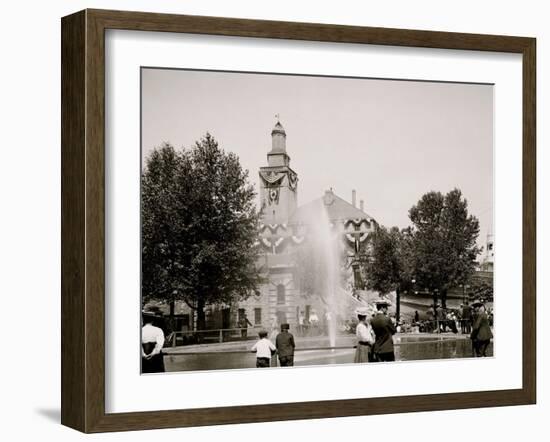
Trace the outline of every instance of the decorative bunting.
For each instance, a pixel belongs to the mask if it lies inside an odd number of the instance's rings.
[[[264,180],[266,184],[268,184],[272,185],[279,182],[284,178],[285,174],[285,172],[265,171],[260,171],[260,177]]]
[[[298,181],[298,177],[296,173],[292,172],[289,172],[289,187],[291,190],[295,190],[297,186]]]
[[[367,239],[368,235],[368,232],[366,232],[357,238],[357,234],[351,234],[349,233],[345,234],[346,237],[349,242],[354,243],[355,243],[355,241],[363,242]]]

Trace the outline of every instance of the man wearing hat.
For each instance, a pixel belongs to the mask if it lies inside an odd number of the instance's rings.
[[[373,332],[371,326],[367,323],[368,309],[366,308],[357,309],[357,315],[359,322],[356,327],[357,345],[354,360],[355,363],[359,363],[370,362],[372,359],[371,350],[375,341]]]
[[[158,325],[162,318],[162,313],[157,309],[152,307],[142,312],[142,316],[143,324],[141,336],[142,346],[142,356],[141,365],[142,373],[156,373],[165,371],[164,358],[162,351],[165,339],[163,330]]]
[[[375,342],[373,347],[374,359],[375,362],[384,362],[395,361],[394,345],[392,336],[396,333],[396,329],[390,318],[387,315],[388,309],[390,302],[382,299],[376,302],[377,313],[375,315],[371,320],[371,325],[375,335]]]
[[[478,299],[471,304],[475,308],[474,323],[472,327],[472,331],[470,337],[471,339],[475,357],[485,357],[490,341],[493,337],[488,318],[485,312],[485,307],[483,301]]]
[[[289,331],[289,324],[284,322],[281,326],[281,331],[276,337],[276,347],[278,355],[279,361],[281,367],[289,366],[293,366],[294,356],[295,342],[293,336]]]
[[[462,306],[462,322],[461,320],[462,328],[462,332],[463,334],[467,334],[471,333],[471,321],[472,313],[471,308],[466,301]]]

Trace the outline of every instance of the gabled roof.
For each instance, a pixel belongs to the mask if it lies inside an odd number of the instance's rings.
[[[325,192],[324,196],[299,207],[296,210],[290,218],[289,223],[295,223],[306,222],[312,218],[322,204],[326,208],[328,215],[329,221],[342,221],[350,219],[373,219],[370,215],[349,203],[329,190]]]

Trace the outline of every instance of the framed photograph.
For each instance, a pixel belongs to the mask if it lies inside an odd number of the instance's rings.
[[[530,404],[536,402],[536,161],[535,38],[98,10],[87,10],[62,18],[62,423],[85,433]]]

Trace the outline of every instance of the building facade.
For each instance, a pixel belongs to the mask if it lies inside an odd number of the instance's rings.
[[[279,120],[271,131],[271,148],[267,153],[266,164],[258,169],[261,218],[256,244],[261,251],[256,267],[264,276],[265,282],[245,300],[236,301],[231,304],[208,305],[205,310],[206,330],[241,328],[243,323],[272,330],[279,328],[281,323],[289,323],[294,330],[301,322],[312,322],[316,318],[320,327],[326,319],[326,304],[318,294],[303,290],[297,277],[297,260],[301,249],[308,246],[312,231],[319,219],[319,209],[326,213],[332,234],[336,238],[342,254],[338,264],[342,266],[343,291],[350,302],[364,296],[363,285],[357,263],[361,256],[368,252],[368,235],[378,227],[376,221],[364,211],[362,200],[357,208],[356,191],[352,191],[352,202],[345,201],[329,188],[318,199],[298,207],[299,174],[290,167],[291,159],[287,151],[286,141],[287,135]],[[174,309],[175,317],[175,331],[190,331],[196,328],[194,312],[183,302],[177,302]],[[167,313],[168,307],[162,306]]]
[[[367,236],[378,227],[376,221],[364,211],[363,200],[357,208],[356,194],[353,190],[351,203],[347,202],[329,189],[319,199],[298,207],[299,174],[291,168],[291,159],[287,151],[285,131],[279,120],[271,132],[272,144],[271,149],[267,154],[267,165],[259,168],[259,195],[262,214],[258,240],[262,253],[258,265],[265,273],[267,282],[261,286],[257,293],[233,308],[237,324],[244,314],[254,325],[274,329],[284,322],[296,327],[302,322],[312,322],[315,318],[321,326],[326,318],[326,306],[321,296],[303,290],[297,277],[297,262],[300,249],[306,246],[311,238],[312,224],[318,221],[317,211],[321,206],[325,210],[333,233],[338,239],[345,256],[342,263],[344,275],[344,291],[350,296],[359,297],[363,287],[359,271],[356,263],[368,250]]]

